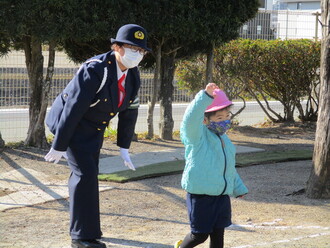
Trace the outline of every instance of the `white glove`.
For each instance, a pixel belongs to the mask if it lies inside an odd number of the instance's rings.
[[[130,169],[135,171],[136,170],[130,158],[128,151],[128,149],[122,148],[120,148],[120,154],[122,158],[124,161],[125,166],[126,166]]]
[[[44,157],[47,162],[51,162],[54,161],[54,163],[58,163],[62,156],[66,159],[68,158],[66,152],[60,151],[54,150],[56,149],[51,148],[49,152],[47,153],[45,157]]]

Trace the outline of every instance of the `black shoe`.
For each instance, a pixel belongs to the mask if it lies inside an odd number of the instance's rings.
[[[73,239],[71,245],[72,248],[106,248],[106,247],[105,243],[99,242],[101,241],[93,240],[89,240],[77,239]]]

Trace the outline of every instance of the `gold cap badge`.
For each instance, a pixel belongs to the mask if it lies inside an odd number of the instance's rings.
[[[141,31],[137,31],[134,33],[134,37],[137,39],[143,40],[144,38],[144,33]]]

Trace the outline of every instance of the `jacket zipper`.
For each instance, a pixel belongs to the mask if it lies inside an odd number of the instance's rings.
[[[223,173],[223,177],[225,182],[225,186],[221,194],[219,195],[224,195],[222,194],[226,191],[227,185],[227,181],[225,176],[226,172],[227,162],[226,154],[224,150],[224,145],[223,141],[220,136],[219,134],[218,136],[220,140],[221,144],[221,145],[225,160],[225,164]]]

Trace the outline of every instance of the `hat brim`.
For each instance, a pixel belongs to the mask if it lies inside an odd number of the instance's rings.
[[[219,106],[214,106],[206,110],[205,113],[210,112],[212,112],[220,110],[230,106],[234,104],[230,101],[228,101]]]
[[[123,43],[139,47],[149,52],[151,52],[151,49],[147,47],[143,46],[140,45],[132,42],[128,40],[119,40],[112,38],[110,39],[111,43],[120,42],[118,43]]]

